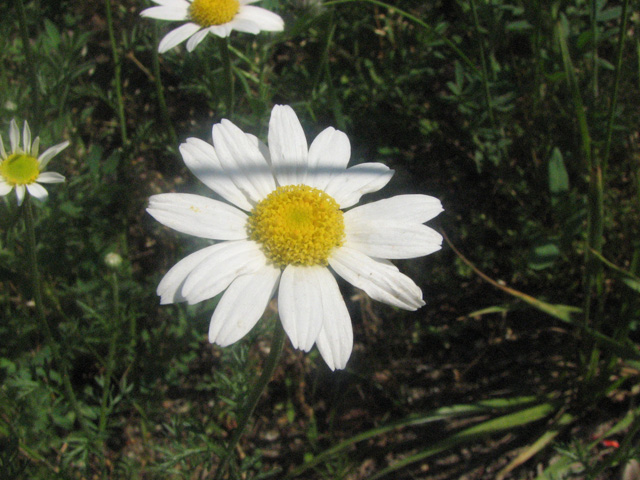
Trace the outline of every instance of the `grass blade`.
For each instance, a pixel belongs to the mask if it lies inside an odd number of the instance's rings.
[[[495,410],[516,408],[534,403],[538,398],[529,396],[522,397],[491,399],[471,404],[466,404],[443,407],[424,414],[417,415],[366,431],[337,444],[321,453],[308,462],[293,470],[285,479],[295,478],[308,470],[325,461],[341,451],[357,443],[386,433],[392,430],[413,426],[423,425],[443,420],[477,414],[487,413]]]
[[[512,429],[532,423],[545,418],[552,414],[556,410],[556,406],[550,403],[544,403],[486,421],[463,430],[443,440],[432,445],[428,448],[418,453],[403,459],[373,475],[369,480],[374,480],[401,469],[407,466],[425,459],[448,449],[456,447],[478,439],[486,437],[492,434]]]

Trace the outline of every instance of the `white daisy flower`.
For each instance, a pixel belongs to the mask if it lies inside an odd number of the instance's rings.
[[[68,141],[63,142],[48,149],[38,156],[40,140],[38,136],[31,142],[31,132],[27,122],[24,122],[21,145],[20,140],[20,132],[14,119],[10,123],[9,135],[11,150],[7,153],[0,135],[0,197],[9,194],[15,188],[18,204],[21,205],[27,192],[32,196],[40,200],[46,200],[48,193],[41,183],[57,183],[64,182],[65,177],[58,173],[43,171],[51,159],[69,145]]]
[[[219,241],[186,257],[171,268],[156,289],[162,304],[186,301],[192,305],[224,292],[211,319],[208,340],[222,346],[230,345],[248,333],[261,317],[268,303],[276,291],[281,322],[294,347],[308,352],[315,343],[330,369],[344,369],[352,351],[353,335],[349,313],[331,270],[376,300],[407,310],[415,310],[424,305],[420,288],[389,261],[427,255],[441,249],[442,235],[422,224],[444,211],[439,200],[425,195],[401,195],[344,210],[357,204],[363,194],[377,191],[387,184],[394,172],[381,163],[364,163],[348,168],[350,144],[346,134],[330,127],[319,134],[309,148],[298,117],[289,106],[274,106],[269,124],[268,147],[227,120],[212,126],[213,146],[196,138],[190,138],[179,147],[187,168],[226,202],[193,194],[171,193],[151,196],[147,211],[161,223],[183,233]]]
[[[209,33],[222,37],[228,37],[233,30],[256,34],[262,31],[282,31],[284,27],[284,21],[280,16],[268,10],[250,4],[259,0],[153,0],[158,6],[147,8],[141,12],[141,16],[163,20],[188,22],[170,32],[161,40],[158,51],[162,54],[188,39],[187,49],[190,53]]]

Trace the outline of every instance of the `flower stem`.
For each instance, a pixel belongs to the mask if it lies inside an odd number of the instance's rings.
[[[25,219],[25,224],[27,235],[29,268],[31,273],[34,295],[34,300],[38,319],[45,337],[51,348],[53,360],[61,371],[61,375],[65,391],[74,411],[77,419],[83,428],[85,427],[84,418],[76,398],[75,393],[71,384],[65,363],[61,357],[59,345],[53,335],[45,314],[43,302],[42,284],[37,261],[34,219],[30,195],[27,194],[24,201]]]
[[[28,72],[31,85],[33,103],[32,107],[34,112],[38,112],[38,115],[33,115],[30,119],[33,128],[37,130],[39,125],[40,105],[40,99],[38,83],[35,67],[35,62],[31,50],[28,32],[26,15],[23,0],[18,0],[17,3],[19,26],[23,49],[27,65]]]
[[[237,428],[233,433],[229,442],[225,453],[221,460],[216,472],[214,480],[221,480],[228,467],[229,460],[251,417],[259,399],[272,376],[277,364],[283,348],[285,337],[285,333],[280,321],[276,321],[270,352],[261,375],[253,387],[243,408]]]
[[[117,47],[113,25],[111,0],[105,0],[105,5],[107,24],[113,59],[114,65],[114,80],[117,103],[117,111],[119,122],[121,137],[121,141],[123,145],[128,142],[124,109],[124,105],[122,93],[121,76],[121,63]]]
[[[224,38],[218,37],[217,40],[223,65],[225,81],[226,81],[226,94],[225,98],[226,106],[226,110],[225,114],[229,116],[233,114],[234,96],[234,82],[233,73],[231,65],[230,50],[228,42],[228,38]]]
[[[113,300],[113,314],[116,324],[112,328],[110,341],[107,355],[105,373],[102,386],[103,391],[101,401],[98,429],[99,436],[104,449],[104,434],[106,430],[108,413],[111,408],[108,404],[111,391],[111,381],[115,366],[115,359],[118,336],[122,322],[122,318],[120,312],[120,301],[118,277],[115,271],[111,273],[111,279]],[[101,456],[102,464],[103,478],[106,478],[106,458],[103,450]]]
[[[39,322],[48,340],[52,339],[52,334],[44,312],[43,301],[42,288],[36,254],[36,246],[34,220],[31,202],[30,195],[26,195],[24,202],[25,216],[25,225],[27,233],[29,263],[31,274],[34,293],[34,299]]]
[[[159,54],[157,46],[157,32],[158,28],[155,24],[152,30],[152,43],[154,47],[152,50],[152,62],[153,74],[159,110],[166,128],[167,128],[169,139],[172,145],[177,145],[178,143],[177,137],[170,118],[168,111],[164,94],[164,89],[162,83],[159,62]]]

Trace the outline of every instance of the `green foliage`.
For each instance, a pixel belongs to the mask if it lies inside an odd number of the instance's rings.
[[[144,2],[113,2],[109,23],[104,1],[24,1],[26,25],[22,25],[16,2],[0,2],[0,131],[6,146],[9,120],[28,120],[45,148],[68,138],[72,146],[51,164],[68,178],[65,184],[51,186],[48,202],[35,205],[38,265],[48,333],[38,318],[24,207],[18,209],[12,192],[0,204],[0,478],[213,478],[258,373],[264,369],[273,322],[266,318],[239,344],[222,349],[207,343],[207,326],[217,299],[193,306],[159,306],[155,290],[161,277],[177,260],[201,246],[154,223],[144,211],[149,196],[157,192],[200,190],[179,159],[178,144],[189,136],[209,139],[211,124],[225,118],[263,139],[273,103],[293,105],[310,138],[330,124],[350,135],[354,162],[382,160],[397,171],[385,195],[422,192],[441,198],[445,207],[439,226],[466,256],[448,249],[424,262],[406,262],[400,267],[425,290],[426,308],[412,314],[372,305],[361,293],[343,289],[355,324],[356,348],[347,372],[327,373],[315,354],[303,355],[285,346],[282,362],[229,462],[229,478],[423,478],[426,471],[451,478],[463,477],[460,456],[471,455],[508,479],[532,476],[537,462],[544,471],[539,478],[603,478],[637,455],[638,333],[640,278],[638,136],[640,89],[638,18],[627,2],[483,0],[382,2],[377,0],[263,0],[259,5],[279,12],[287,23],[282,34],[232,34],[227,51],[209,37],[189,55],[182,46],[158,57],[157,41],[170,27],[139,17]],[[620,442],[619,449],[603,451],[592,430]],[[116,269],[104,263],[109,252],[124,259]]]

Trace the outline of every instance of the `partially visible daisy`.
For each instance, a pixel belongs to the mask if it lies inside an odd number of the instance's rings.
[[[294,347],[308,352],[315,343],[330,369],[344,369],[352,351],[353,335],[350,317],[333,272],[379,301],[407,310],[415,310],[424,305],[420,288],[389,261],[424,256],[441,249],[442,235],[422,224],[443,212],[440,200],[426,195],[400,195],[344,210],[356,205],[364,194],[380,190],[391,179],[393,172],[382,163],[364,163],[348,168],[350,144],[346,134],[330,127],[321,132],[309,147],[297,116],[289,106],[274,106],[269,124],[268,147],[227,120],[212,126],[213,146],[196,138],[190,138],[179,147],[187,168],[226,202],[193,194],[170,193],[151,196],[147,211],[162,224],[187,234],[220,241],[186,257],[171,268],[161,281],[157,290],[163,304],[186,301],[192,305],[224,292],[210,321],[209,340],[222,346],[230,345],[246,335],[261,317],[269,301],[277,290],[280,320]]]
[[[67,141],[51,147],[38,156],[40,140],[38,136],[31,142],[31,132],[27,122],[24,122],[21,145],[20,140],[20,132],[15,119],[10,122],[9,135],[11,150],[7,153],[0,135],[0,196],[8,195],[15,187],[18,205],[21,205],[27,192],[32,196],[40,200],[46,200],[48,193],[41,183],[57,183],[64,182],[65,177],[55,172],[43,172],[51,159],[69,145]]]
[[[282,31],[284,27],[284,21],[280,16],[268,10],[250,4],[259,0],[151,0],[158,5],[141,11],[141,16],[164,20],[188,22],[170,32],[161,40],[158,51],[162,54],[188,39],[187,50],[192,51],[209,33],[222,37],[228,37],[233,30],[256,34],[262,31]]]

